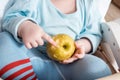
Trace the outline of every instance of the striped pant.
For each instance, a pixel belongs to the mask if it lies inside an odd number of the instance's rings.
[[[0,77],[1,77],[5,80],[36,80],[37,78],[35,73],[34,73],[32,65],[28,56],[22,53],[27,51],[27,49],[25,47],[20,44],[19,44],[13,40],[12,41],[12,36],[8,33],[4,33],[4,32],[0,34]],[[14,44],[16,45],[13,45]]]
[[[29,79],[30,80],[36,80],[37,79],[35,73],[33,71],[32,66],[29,59],[25,58],[27,59],[24,59],[12,62],[4,66],[0,71],[0,76],[3,77],[4,77],[5,74],[5,76],[4,80],[13,80],[14,79],[25,80]],[[13,73],[11,73],[12,70]]]
[[[98,78],[112,74],[109,68],[104,61],[103,61],[99,58],[96,57],[92,55],[86,55],[84,59],[80,60],[77,61],[71,64],[66,64],[68,65],[61,64],[57,62],[55,62],[51,60],[47,57],[45,53],[41,52],[37,48],[29,50],[22,44],[15,41],[12,35],[7,32],[4,32],[0,33],[0,77],[1,77],[5,80],[94,80],[97,78]]]

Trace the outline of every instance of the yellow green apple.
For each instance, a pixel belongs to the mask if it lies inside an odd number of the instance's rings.
[[[55,42],[56,42],[57,46],[55,46],[49,43],[47,45],[47,53],[50,58],[57,61],[62,61],[71,57],[73,54],[75,50],[75,44],[73,39],[71,39],[73,38],[66,34],[58,34],[52,37]]]

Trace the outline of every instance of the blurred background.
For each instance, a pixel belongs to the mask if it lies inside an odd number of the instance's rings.
[[[112,0],[112,1],[109,8],[107,13],[105,17],[106,21],[110,21],[120,18],[120,0]]]

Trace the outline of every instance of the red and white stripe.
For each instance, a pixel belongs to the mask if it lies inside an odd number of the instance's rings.
[[[30,70],[32,70],[32,72],[30,72],[26,74],[23,76],[21,76],[23,77],[18,80],[26,80],[32,76],[34,77],[30,80],[37,80],[37,78],[34,72],[33,73],[33,68],[32,65],[28,65],[26,66],[25,66],[21,68],[16,71],[15,71],[9,75],[7,76],[6,77],[4,80],[13,80],[18,77],[22,74],[29,71]],[[6,66],[3,67],[0,71],[0,77],[1,77],[6,73],[13,69],[13,71],[15,67],[16,68],[22,65],[30,63],[30,60],[28,59],[22,59],[24,60],[19,60],[6,65]]]

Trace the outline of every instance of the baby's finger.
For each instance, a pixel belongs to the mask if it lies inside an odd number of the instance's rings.
[[[85,56],[85,52],[84,49],[80,49],[76,50],[74,55],[73,54],[73,58],[74,56],[78,58],[80,59],[84,57]]]
[[[32,47],[33,46],[29,43],[27,43],[25,44],[26,48],[31,49]]]
[[[78,42],[75,42],[75,47],[78,48],[79,48]]]
[[[35,41],[32,41],[31,44],[32,47],[37,47],[38,45],[39,44]]]
[[[49,42],[50,43],[55,46],[57,46],[55,41],[47,34],[45,33],[42,38]]]
[[[76,57],[80,59],[84,58],[85,54],[79,53],[81,54],[75,54]]]
[[[38,44],[42,46],[44,43],[44,42],[40,37],[39,40],[36,41]]]
[[[74,56],[78,57],[80,59],[84,57],[85,55],[85,47],[80,45],[79,46],[77,42],[75,43],[76,47],[75,55]]]
[[[68,59],[63,61],[62,63],[65,64],[71,63],[78,59],[77,57],[72,57]]]

